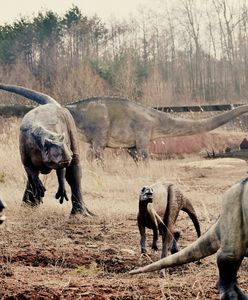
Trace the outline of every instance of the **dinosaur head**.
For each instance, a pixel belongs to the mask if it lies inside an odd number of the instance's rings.
[[[43,144],[42,155],[43,161],[49,168],[56,169],[68,167],[72,159],[72,153],[71,151],[64,141],[64,135],[57,135],[52,138],[48,138],[46,137]]]
[[[152,188],[148,186],[144,186],[141,190],[139,197],[139,201],[142,202],[152,202],[153,198],[153,190]]]
[[[41,126],[37,126],[32,132],[32,135],[36,144],[38,147],[41,153],[43,163],[50,169],[58,169],[67,167],[70,163],[72,159],[72,152],[68,146],[65,139],[65,135],[50,131]]]
[[[0,224],[2,224],[6,218],[4,214],[4,212],[3,212],[6,207],[6,205],[3,200],[0,199]]]

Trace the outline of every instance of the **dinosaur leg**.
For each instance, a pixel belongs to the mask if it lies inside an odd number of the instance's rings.
[[[142,223],[141,225],[138,221],[138,226],[140,234],[141,239],[140,237],[140,239],[141,253],[145,253],[147,252],[146,245],[146,232],[145,227]]]
[[[80,164],[78,159],[73,159],[70,164],[66,169],[65,177],[71,189],[71,195],[72,207],[71,214],[75,214],[79,213],[84,215],[86,216],[93,215],[87,208],[84,203],[82,194],[81,185],[81,171]]]
[[[24,192],[23,198],[22,201],[32,206],[35,206],[41,203],[44,196],[45,190],[46,190],[39,178],[39,172],[31,167],[25,167],[28,177],[28,179],[25,191]]]
[[[148,133],[147,132],[146,136],[143,136],[136,139],[136,143],[137,155],[138,161],[140,161],[147,162],[149,158],[149,151],[148,149],[150,141],[150,134]]]
[[[221,300],[232,299],[248,299],[239,288],[237,282],[237,273],[246,251],[246,244],[247,236],[246,232],[247,228],[245,220],[246,220],[245,211],[243,207],[246,201],[242,201],[241,192],[237,193],[235,189],[229,197],[224,198],[225,204],[220,219],[221,246],[217,254],[217,263],[219,271],[219,278],[217,286],[221,294]]]
[[[181,233],[175,232],[174,236],[172,233],[174,231],[173,227],[168,227],[170,228],[163,228],[162,231],[162,249],[161,258],[163,258],[167,256],[168,255],[168,251],[170,248],[171,253],[174,253],[178,251],[177,245],[177,241],[179,238]]]
[[[219,271],[219,278],[217,286],[221,294],[221,299],[225,300],[228,299],[248,299],[239,288],[237,282],[237,273],[241,263],[245,255],[247,246],[247,208],[245,191],[241,189],[231,189],[224,197],[224,201],[225,205],[223,207],[222,213],[219,220],[220,224],[220,233],[221,231],[220,240],[221,246],[217,253],[217,263]]]
[[[28,179],[26,186],[23,196],[22,201],[26,204],[30,206],[35,206],[39,205],[41,201],[39,199],[35,198],[33,188],[29,180]]]
[[[220,252],[217,257],[217,263],[219,270],[219,280],[217,284],[217,286],[221,294],[221,299],[223,300],[236,299],[241,300],[245,299],[247,300],[248,298],[239,288],[237,284],[237,272],[242,261],[242,259],[236,260],[232,260],[224,255]]]
[[[137,165],[138,159],[138,155],[137,151],[136,146],[132,147],[127,149],[129,150],[127,150],[129,155],[133,158],[134,161]]]
[[[179,251],[177,243],[180,237],[180,231],[174,231],[173,237],[170,244],[170,250],[171,254],[173,254]]]
[[[153,234],[152,249],[155,251],[159,250],[158,249],[157,243],[158,239],[158,231],[157,227],[153,227],[152,230],[153,230]]]
[[[63,204],[63,200],[66,199],[68,202],[68,197],[65,188],[65,177],[66,169],[64,168],[62,169],[57,169],[56,172],[58,180],[58,185],[59,183],[57,194],[56,192],[55,198],[58,199],[59,199],[60,204]]]
[[[93,141],[92,142],[88,150],[87,155],[87,159],[92,162],[92,161],[96,160],[99,163],[103,165],[104,159],[104,155],[105,143],[101,141],[104,140],[102,137]]]

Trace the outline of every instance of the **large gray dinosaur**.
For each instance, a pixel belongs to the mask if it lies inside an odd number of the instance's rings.
[[[210,131],[226,123],[236,117],[247,112],[248,112],[248,105],[241,106],[213,117],[199,120],[191,120],[179,118],[174,118],[167,113],[161,112],[155,109],[145,107],[135,102],[125,99],[106,97],[97,97],[80,101],[75,103],[66,105],[73,116],[76,124],[82,134],[84,141],[90,144],[89,156],[103,161],[103,153],[105,148],[123,148],[128,149],[129,154],[136,160],[146,160],[149,155],[149,147],[150,141],[160,137],[178,136],[198,134],[204,132]],[[36,96],[31,90],[12,85],[0,84],[0,89],[10,91],[24,96],[41,104],[53,103],[54,99],[44,94],[40,97]]]
[[[229,300],[240,299],[238,300],[248,299],[248,298],[240,289],[237,284],[237,273],[244,256],[247,256],[248,238],[248,177],[246,177],[226,191],[224,195],[222,210],[221,214],[218,220],[210,227],[208,231],[199,238],[193,243],[180,251],[172,255],[146,266],[137,269],[130,272],[130,274],[135,274],[154,271],[170,267],[178,266],[204,258],[217,252],[217,263],[219,270],[219,279],[217,285],[221,295],[221,299]]]
[[[56,197],[62,204],[64,199],[68,200],[65,188],[65,178],[71,188],[72,214],[79,213],[90,215],[91,213],[84,204],[81,187],[81,171],[78,142],[76,127],[73,118],[68,110],[62,107],[51,97],[41,93],[21,87],[9,87],[1,85],[2,88],[28,98],[42,105],[35,108],[26,114],[21,122],[19,144],[21,159],[28,177],[27,185],[24,192],[23,201],[28,204],[32,205],[37,205],[41,202],[46,189],[39,178],[39,173],[46,174],[50,173],[52,170],[56,170],[59,185]]]
[[[149,157],[149,145],[152,140],[162,137],[178,136],[198,134],[204,132],[210,131],[226,123],[236,117],[247,112],[248,112],[248,104],[209,118],[198,120],[191,120],[179,118],[174,118],[170,115],[152,108],[148,108],[129,100],[125,99],[106,97],[97,97],[80,101],[66,106],[72,114],[76,124],[80,131],[83,135],[84,141],[90,144],[90,152],[92,157],[103,160],[103,152],[106,147],[111,148],[126,148],[135,161],[140,159],[145,160]]]

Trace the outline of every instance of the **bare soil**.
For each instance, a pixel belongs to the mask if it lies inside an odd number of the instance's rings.
[[[138,204],[138,193],[142,186],[167,179],[175,182],[191,198],[198,215],[203,233],[215,220],[220,212],[223,193],[246,173],[247,165],[245,161],[233,159],[206,160],[195,154],[168,160],[152,160],[148,166],[135,166],[132,160],[122,154],[117,157],[107,156],[104,168],[88,164],[82,155],[83,177],[82,182],[84,199],[89,209],[97,214],[94,218],[70,217],[71,202],[66,202],[60,205],[54,197],[57,185],[55,174],[51,174],[41,177],[47,189],[43,204],[34,209],[21,206],[21,200],[26,178],[20,159],[18,149],[18,121],[2,124],[4,128],[0,134],[0,191],[8,206],[6,211],[7,219],[5,223],[0,229],[0,299],[122,299],[220,299],[215,285],[218,278],[215,255],[204,259],[199,263],[191,263],[180,267],[167,269],[165,278],[159,278],[157,272],[132,276],[128,274],[129,270],[159,259],[159,253],[154,253],[150,248],[152,233],[147,231],[147,240],[149,248],[148,256],[141,256],[139,246],[139,235],[136,220]],[[186,214],[181,211],[176,227],[181,231],[182,237],[179,243],[181,249],[196,239],[196,233],[191,222]],[[248,265],[245,259],[240,269],[238,278],[241,288],[248,292],[247,271]],[[221,133],[221,140],[230,138],[230,133]],[[82,154],[85,154],[85,145],[82,144]]]

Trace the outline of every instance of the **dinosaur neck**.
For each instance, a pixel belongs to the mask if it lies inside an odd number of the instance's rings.
[[[60,105],[56,100],[49,96],[45,94],[29,89],[18,86],[13,85],[1,84],[0,85],[0,89],[14,93],[25,97],[38,103],[39,104],[43,105],[46,104],[54,104],[58,106],[60,106]]]
[[[158,124],[154,129],[152,138],[155,138],[167,136],[173,136],[192,135],[210,131],[228,122],[238,116],[247,112],[248,112],[248,105],[244,105],[234,109],[230,111],[225,112],[213,117],[208,118],[199,120],[190,120],[179,118],[173,118],[167,114],[163,113],[159,113],[159,120]]]
[[[193,243],[180,251],[172,255],[166,257],[158,261],[144,267],[139,268],[130,272],[130,274],[135,274],[154,271],[170,267],[178,266],[204,258],[213,254],[218,250],[220,246],[219,229],[219,221],[212,225],[210,229]]]

